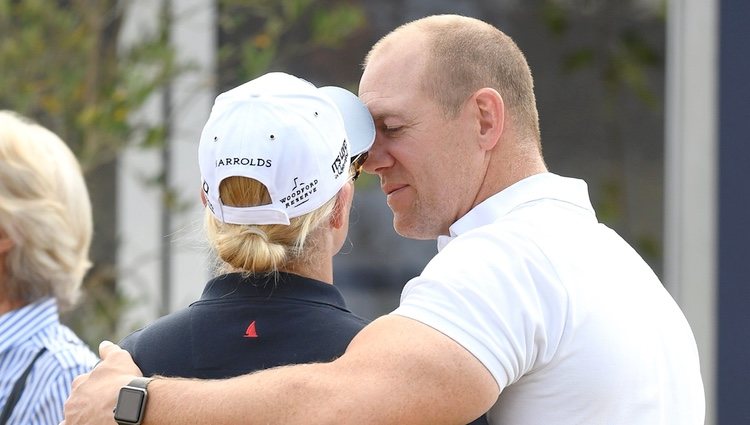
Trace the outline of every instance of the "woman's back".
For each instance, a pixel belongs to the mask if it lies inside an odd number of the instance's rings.
[[[218,277],[208,282],[200,299],[184,309],[164,317],[125,338],[120,345],[131,354],[145,376],[154,375],[200,378],[225,378],[267,368],[297,363],[321,362],[330,361],[341,355],[357,332],[366,325],[367,321],[351,313],[346,307],[340,292],[332,285],[293,274],[279,273],[277,278],[272,275],[243,277],[239,272]]]

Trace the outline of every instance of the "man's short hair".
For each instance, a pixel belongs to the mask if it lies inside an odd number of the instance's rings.
[[[365,67],[372,56],[393,39],[416,32],[427,37],[429,52],[422,80],[422,87],[441,107],[446,116],[451,117],[458,113],[467,98],[477,90],[487,87],[496,89],[502,97],[508,114],[523,137],[533,139],[539,145],[540,135],[533,81],[530,68],[523,53],[512,39],[494,26],[477,19],[455,15],[436,15],[413,21],[403,25],[384,37],[373,47],[365,61]]]

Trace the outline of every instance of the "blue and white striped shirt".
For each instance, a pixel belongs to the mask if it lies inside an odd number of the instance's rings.
[[[4,406],[16,381],[43,346],[48,350],[36,361],[26,382],[26,387],[14,409],[8,423],[21,425],[44,424],[57,425],[63,418],[63,407],[70,391],[72,380],[78,375],[89,371],[96,363],[98,359],[90,349],[68,328],[60,323],[56,301],[51,298],[45,298],[16,310],[0,315],[0,412]]]

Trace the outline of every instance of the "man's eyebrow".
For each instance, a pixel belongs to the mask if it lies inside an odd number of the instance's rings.
[[[404,118],[405,116],[404,112],[400,110],[395,110],[390,108],[388,109],[371,111],[372,116],[374,120],[384,120],[390,118]]]
[[[387,98],[374,98],[367,101],[363,99],[363,103],[367,106],[374,120],[375,119],[383,119],[398,115],[400,114],[400,111],[392,106],[391,105]]]
[[[376,113],[372,114],[373,118],[373,120],[378,121],[382,121],[392,117],[396,116],[396,114],[389,112],[379,112],[381,113]]]

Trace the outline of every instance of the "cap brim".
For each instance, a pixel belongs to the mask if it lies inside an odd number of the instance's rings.
[[[320,88],[337,106],[343,118],[346,132],[350,143],[352,157],[367,151],[371,148],[375,138],[375,126],[372,117],[367,108],[359,99],[356,95],[345,89],[333,86],[326,86]]]

